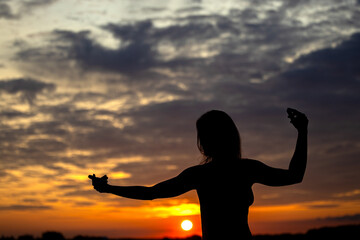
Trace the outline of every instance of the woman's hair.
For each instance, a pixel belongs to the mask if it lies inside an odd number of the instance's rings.
[[[205,158],[203,163],[206,163],[220,158],[224,160],[241,158],[241,142],[239,133],[237,128],[235,124],[229,115],[222,111],[216,110],[212,110],[202,115],[196,122],[197,132],[197,144],[200,151]]]

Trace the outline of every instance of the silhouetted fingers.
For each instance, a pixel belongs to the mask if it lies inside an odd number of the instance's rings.
[[[101,177],[101,179],[106,180],[108,179],[107,175],[105,175]]]
[[[290,117],[290,122],[298,129],[303,128],[307,126],[308,120],[305,114],[295,109],[289,108],[287,109],[288,117],[289,119]]]
[[[88,178],[92,179],[93,181],[96,177],[94,173],[93,175],[88,175]]]
[[[107,175],[105,175],[103,176],[98,180],[102,183],[107,184],[108,183],[108,179]]]
[[[295,109],[290,108],[286,108],[288,109],[286,110],[289,115],[291,115],[294,111]]]
[[[107,175],[102,176],[101,178],[95,176],[97,175],[94,174],[92,175],[88,175],[88,177],[92,180],[92,184],[95,190],[99,192],[103,192],[104,188],[104,186],[106,186],[108,182],[108,180],[107,182],[108,178]]]
[[[296,110],[297,109],[287,108],[288,118],[290,118],[290,123],[292,123],[296,129],[301,130],[303,130],[307,128],[308,124],[308,120],[305,114]]]
[[[292,120],[300,118],[304,118],[304,117],[306,118],[305,114],[295,109],[289,108],[287,109],[288,117],[289,118]]]

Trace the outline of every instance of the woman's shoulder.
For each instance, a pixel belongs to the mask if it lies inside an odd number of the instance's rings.
[[[228,161],[219,161],[217,162],[213,161],[206,163],[205,163],[191,167],[192,168],[200,170],[201,169],[210,169],[214,168],[231,167],[241,166],[248,165],[248,166],[255,165],[262,162],[260,162],[260,161],[248,158],[238,158],[240,159],[235,159]]]
[[[262,163],[258,160],[247,158],[242,158],[240,162],[246,165],[250,166],[254,166],[260,164],[258,163]]]
[[[183,173],[186,174],[197,174],[203,171],[205,167],[204,165],[195,165],[190,167],[189,167],[184,170]]]
[[[255,168],[256,170],[257,166],[258,166],[262,164],[260,161],[248,158],[240,158],[242,159],[233,160],[230,162],[221,162],[223,163],[215,162],[210,162],[192,166],[184,170],[184,172],[197,174],[195,173],[203,173],[211,171],[217,171],[223,169],[229,169],[229,168],[234,170],[245,169],[249,170]]]
[[[240,163],[244,165],[243,166],[251,168],[252,167],[256,167],[262,164],[262,162],[261,161],[249,158],[242,158],[241,161],[238,162],[242,162]]]

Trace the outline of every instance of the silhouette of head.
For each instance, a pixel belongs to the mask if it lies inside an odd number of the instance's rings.
[[[230,159],[241,158],[241,146],[240,136],[237,128],[235,124],[229,115],[222,111],[216,110],[212,110],[202,115],[196,122],[197,132],[197,144],[200,151],[204,156],[205,158],[204,162],[209,162],[214,160],[221,159],[225,160]]]

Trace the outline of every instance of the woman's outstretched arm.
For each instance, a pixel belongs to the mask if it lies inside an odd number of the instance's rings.
[[[119,196],[133,199],[146,200],[152,200],[158,198],[163,198],[174,197],[182,194],[193,189],[195,189],[197,176],[197,166],[195,166],[185,170],[177,176],[168,180],[159,183],[155,185],[150,187],[142,186],[116,186],[110,185],[105,181],[101,181],[101,178],[97,178],[93,175],[88,176],[93,180],[92,182],[95,190],[102,193],[111,193]]]
[[[308,120],[306,116],[302,113],[294,109],[289,108],[287,111],[291,122],[297,130],[298,134],[297,139],[295,150],[288,169],[283,169],[273,168],[266,165],[259,161],[252,161],[252,171],[254,178],[254,182],[260,183],[265,185],[274,186],[280,186],[293,184],[301,182],[303,178],[305,172],[307,161],[307,148]]]

